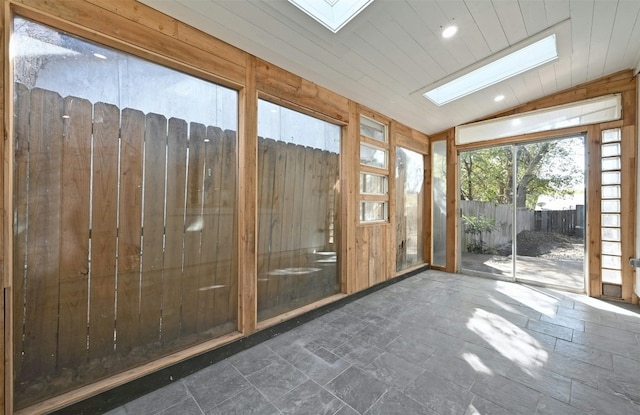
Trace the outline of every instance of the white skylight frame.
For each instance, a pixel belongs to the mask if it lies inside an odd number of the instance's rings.
[[[334,33],[336,33],[346,25],[351,20],[375,0],[337,0],[333,1],[321,0],[287,0],[294,5]]]
[[[436,105],[441,106],[517,75],[558,59],[557,35],[553,33],[539,40],[483,65],[454,79],[423,93],[424,97],[428,99]]]

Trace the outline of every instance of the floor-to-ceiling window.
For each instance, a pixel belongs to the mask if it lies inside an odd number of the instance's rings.
[[[463,270],[474,273],[479,272],[503,278],[519,280],[583,291],[585,286],[584,256],[585,220],[585,155],[584,138],[580,136],[512,145],[505,145],[460,152],[461,264]]]
[[[338,201],[340,142],[341,127],[264,100],[259,100],[258,147],[258,228],[257,239],[258,269],[257,294],[258,320],[265,320],[335,294],[340,291],[337,248],[338,236]]]
[[[14,150],[13,331],[15,406],[21,408],[132,368],[184,348],[237,330],[236,223],[238,92],[16,16],[11,44],[14,67]]]

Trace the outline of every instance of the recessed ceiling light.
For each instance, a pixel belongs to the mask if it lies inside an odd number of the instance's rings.
[[[422,94],[435,104],[440,106],[473,93],[549,62],[555,61],[558,57],[555,33],[546,37],[492,61],[469,72],[463,74],[447,82]]]
[[[451,26],[447,26],[442,32],[442,37],[446,39],[446,38],[450,38],[456,34],[458,30],[458,27],[454,25],[449,25]]]
[[[494,98],[495,103],[496,102],[499,102],[503,100],[504,100],[505,96],[503,95],[499,95]]]
[[[96,52],[97,53],[93,53],[93,57],[94,55],[97,58],[102,59],[106,59],[108,58],[104,55]]]

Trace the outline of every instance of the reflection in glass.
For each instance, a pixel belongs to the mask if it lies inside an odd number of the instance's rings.
[[[337,240],[338,224],[338,204],[340,127],[260,99],[258,108],[260,114],[267,118],[259,120],[258,141],[258,226],[257,242],[258,266],[257,294],[258,320],[263,321],[325,298],[339,292]]]
[[[446,266],[447,228],[447,147],[446,141],[437,141],[432,143],[432,209],[432,265],[443,267]]]
[[[166,355],[231,332],[237,329],[236,233],[237,92],[221,86],[17,17],[11,42],[15,75],[14,202],[16,209],[14,234],[15,296],[14,356],[15,404],[18,409],[146,363]]]
[[[365,144],[360,144],[360,158],[361,164],[381,168],[387,168],[387,152],[386,150],[370,146]]]
[[[386,221],[388,218],[388,213],[387,202],[378,202],[364,201],[361,202],[360,215],[361,215],[360,220],[362,222],[367,222]]]
[[[360,194],[366,194],[383,195],[387,194],[387,177],[381,175],[366,173],[360,173]]]
[[[378,141],[386,142],[386,125],[376,122],[365,117],[361,115],[360,122],[360,134]]]
[[[420,264],[424,262],[423,255],[424,248],[423,233],[424,165],[424,158],[422,154],[398,147],[396,151],[396,172],[395,176],[396,190],[396,267],[398,271]]]

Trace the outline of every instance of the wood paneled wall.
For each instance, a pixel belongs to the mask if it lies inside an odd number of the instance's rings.
[[[3,48],[2,58],[3,78],[1,82],[3,117],[1,122],[5,137],[2,149],[3,168],[2,233],[1,271],[4,288],[2,330],[5,341],[0,343],[1,352],[5,357],[0,378],[3,382],[0,403],[6,413],[13,413],[12,398],[13,366],[12,351],[13,244],[12,207],[14,158],[12,122],[13,91],[6,86],[13,84],[7,48],[13,14],[17,14],[85,38],[237,90],[240,96],[239,111],[237,190],[238,224],[236,243],[238,262],[238,332],[218,338],[80,389],[54,398],[27,409],[28,413],[44,413],[124,383],[129,380],[247,335],[264,326],[256,322],[257,238],[257,99],[263,98],[342,126],[342,142],[340,168],[340,226],[339,245],[341,286],[344,294],[354,293],[395,276],[395,253],[392,235],[393,223],[387,223],[376,226],[360,226],[358,220],[359,117],[362,110],[358,103],[271,64],[133,0],[4,0],[1,12]],[[428,136],[365,108],[368,116],[385,121],[390,127],[390,154],[398,144],[428,154]],[[293,318],[297,313],[288,313],[282,318]],[[298,314],[309,309],[303,307]]]

